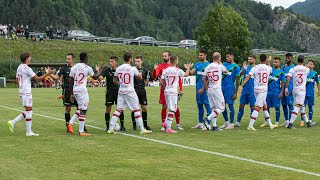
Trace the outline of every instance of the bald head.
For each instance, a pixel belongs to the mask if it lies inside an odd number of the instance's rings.
[[[220,61],[221,59],[221,54],[218,52],[216,52],[212,55],[213,61]]]

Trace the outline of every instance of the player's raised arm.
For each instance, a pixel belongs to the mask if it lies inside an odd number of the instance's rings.
[[[36,75],[32,77],[33,79],[37,81],[41,81],[45,79],[46,75],[47,77],[48,75],[53,73],[53,71],[49,69],[45,68],[46,70],[46,74],[45,74],[41,76],[40,77]]]
[[[48,75],[54,80],[58,80],[59,79],[59,75],[57,74],[52,74],[54,73]],[[46,74],[48,69],[49,71],[50,69],[50,67],[46,67],[45,70]]]
[[[236,86],[233,97],[233,100],[236,100],[237,99],[237,95],[239,87],[240,81],[240,68],[238,67],[235,69],[237,70],[236,73]]]
[[[190,69],[192,68],[194,64],[192,63],[188,64],[184,64],[184,66],[186,69],[186,71],[184,75],[186,77],[188,77],[190,73]]]
[[[107,67],[106,66],[101,69],[100,70],[100,66],[97,64],[95,67],[96,71],[98,72],[91,77],[95,80],[97,80],[100,76],[102,71],[103,72]]]
[[[161,69],[158,64],[157,62],[155,65],[154,63],[154,70],[152,74],[152,78],[155,80],[156,80],[160,73]]]
[[[248,82],[251,77],[251,75],[249,73],[244,80],[242,84],[242,89],[244,87],[247,82]]]

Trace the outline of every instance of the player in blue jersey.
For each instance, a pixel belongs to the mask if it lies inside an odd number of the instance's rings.
[[[203,127],[204,107],[206,108],[207,116],[211,114],[211,111],[208,99],[207,93],[205,92],[201,94],[198,93],[198,92],[203,86],[202,78],[205,68],[211,63],[207,61],[207,51],[203,49],[202,48],[199,52],[199,62],[197,62],[194,66],[194,67],[190,72],[190,74],[196,74],[196,98],[198,110],[198,124],[192,127],[192,128],[199,129],[207,130],[208,129]]]
[[[304,104],[305,106],[308,105],[309,113],[309,121],[311,121],[311,125],[313,125],[316,123],[312,121],[313,114],[314,98],[314,87],[316,82],[318,91],[317,95],[320,96],[320,82],[318,74],[314,69],[315,65],[315,61],[311,60],[309,60],[307,66],[310,70],[310,73],[308,74],[306,86],[306,95]],[[302,120],[300,124],[300,126],[304,126],[304,121]]]
[[[234,127],[239,127],[240,125],[241,120],[244,113],[244,108],[246,104],[249,104],[251,109],[251,113],[250,114],[252,113],[255,107],[255,103],[256,101],[254,93],[254,80],[252,77],[245,85],[241,90],[240,102],[238,114],[237,119],[237,121]],[[255,65],[256,57],[253,55],[252,55],[248,57],[248,65],[247,65],[243,67],[243,71],[241,71],[241,75],[244,75],[244,79],[245,79],[247,75]]]
[[[290,82],[288,88],[289,95],[287,97],[284,93],[283,95],[281,103],[283,108],[284,118],[285,116],[285,122],[280,125],[281,126],[287,126],[289,123],[293,109],[294,98],[292,93],[293,87],[293,81],[291,77]],[[294,67],[296,65],[292,64],[293,54],[291,53],[287,53],[285,56],[285,65],[281,66],[281,68],[284,72],[284,73],[286,77],[290,70],[290,69]]]
[[[269,76],[268,83],[268,90],[266,102],[267,104],[269,114],[270,112],[270,107],[275,108],[276,112],[276,121],[274,127],[279,127],[280,113],[280,102],[283,96],[285,79],[284,73],[281,69],[281,60],[279,57],[275,57],[274,60],[273,65],[272,72]],[[259,127],[262,127],[269,126],[266,122]]]
[[[234,105],[234,100],[237,99],[237,94],[239,85],[240,75],[240,69],[238,65],[234,62],[234,53],[230,53],[226,54],[226,60],[227,61],[222,64],[227,68],[228,73],[223,76],[222,81],[222,90],[224,97],[226,105],[227,103],[230,111],[230,125],[228,122],[228,112],[226,107],[223,113],[223,115],[225,122],[222,126],[219,127],[222,129],[224,128],[229,129],[233,129],[234,127],[234,112],[235,114],[233,103]]]

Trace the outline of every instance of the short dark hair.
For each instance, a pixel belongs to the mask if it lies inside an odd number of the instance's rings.
[[[134,58],[137,59],[141,59],[142,61],[142,58],[143,60],[142,55],[138,55]]]
[[[226,52],[226,55],[230,55],[234,56],[236,55],[232,52],[228,52],[227,54]]]
[[[266,54],[261,54],[260,57],[260,61],[262,62],[264,62],[268,59],[267,58]]]
[[[203,53],[203,54],[207,55],[207,50],[202,48],[203,49],[200,49],[199,53]]]
[[[303,63],[304,61],[304,56],[303,55],[299,55],[298,58],[298,63]]]
[[[293,57],[293,54],[291,53],[286,53],[285,56],[288,57]]]
[[[67,56],[71,56],[73,60],[74,58],[75,60],[75,54],[73,53],[68,53]]]
[[[108,58],[116,61],[118,61],[118,60],[117,56],[111,56]]]
[[[248,56],[252,58],[255,59],[257,58],[255,57],[257,56],[253,55]]]
[[[30,56],[30,54],[28,53],[22,53],[20,56],[20,58],[21,62],[25,63],[27,58],[31,57]]]
[[[308,60],[308,62],[312,62],[315,66],[315,61],[313,60]]]
[[[169,57],[170,56],[172,55],[170,51],[166,50],[168,51],[164,51],[164,53],[168,53]]]
[[[86,52],[82,52],[81,54],[80,52],[80,62],[86,62],[88,60],[88,56]]]
[[[274,57],[274,60],[278,60],[281,61],[281,58],[279,57]]]
[[[170,61],[171,63],[175,63],[178,58],[177,56],[173,55],[171,56],[170,57]]]
[[[131,52],[126,52],[123,57],[125,62],[128,62],[129,60],[130,58],[131,60],[132,56]]]

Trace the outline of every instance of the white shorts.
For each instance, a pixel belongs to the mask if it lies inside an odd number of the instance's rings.
[[[221,89],[217,89],[209,91],[207,93],[210,106],[210,107],[212,110],[217,109],[219,109],[223,111],[225,110],[225,100]]]
[[[255,106],[260,107],[260,108],[263,107],[264,103],[265,105],[266,103],[267,92],[256,92],[255,90],[254,94],[256,99]]]
[[[178,95],[174,94],[165,94],[166,105],[169,111],[176,112],[177,108],[178,99]]]
[[[20,98],[22,102],[23,107],[32,107],[32,94],[28,95],[20,95]]]
[[[131,111],[138,110],[140,110],[140,106],[138,97],[137,96],[136,92],[132,92],[127,94],[123,94],[119,93],[118,95],[117,102],[117,110],[126,110],[124,109],[128,106]]]
[[[305,97],[306,95],[306,91],[300,90],[293,90],[293,91],[292,93],[295,100],[296,104],[304,105]]]
[[[81,110],[88,110],[89,98],[89,97],[88,93],[84,93],[86,94],[74,94],[76,100],[78,104],[78,109]]]

